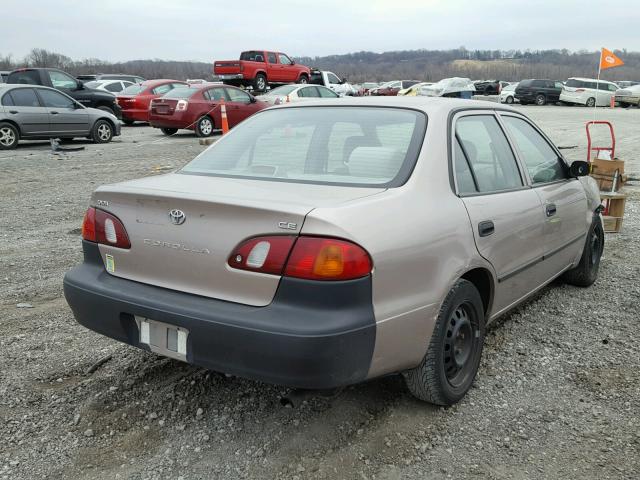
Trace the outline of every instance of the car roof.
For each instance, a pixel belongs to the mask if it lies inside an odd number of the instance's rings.
[[[571,77],[567,79],[570,80],[577,80],[581,81],[598,82],[598,81],[601,83],[615,83],[613,82],[602,79],[589,78],[581,77]]]
[[[359,106],[374,107],[385,107],[408,108],[422,111],[429,116],[442,117],[458,110],[498,110],[512,112],[522,115],[522,113],[516,109],[494,102],[479,100],[472,100],[453,98],[431,97],[420,96],[412,97],[407,96],[393,97],[386,97],[369,96],[365,97],[347,97],[336,99],[310,100],[304,102],[284,104],[273,108],[304,108],[314,106],[344,106],[355,107]]]
[[[186,82],[178,80],[170,79],[156,79],[152,80],[144,80],[146,81],[140,83],[140,85],[147,87],[157,86],[162,84],[169,83],[185,83],[186,85]]]

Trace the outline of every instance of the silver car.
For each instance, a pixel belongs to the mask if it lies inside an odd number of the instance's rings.
[[[459,401],[472,385],[480,361],[486,325],[559,276],[574,285],[589,286],[596,280],[604,241],[599,192],[583,161],[569,164],[536,125],[518,111],[487,102],[421,98],[372,97],[303,103],[272,108],[256,113],[176,173],[98,187],[83,222],[84,263],[65,274],[65,296],[80,324],[116,340],[221,372],[298,388],[330,389],[400,372],[415,397],[446,406]]]
[[[115,116],[102,110],[85,107],[67,95],[53,88],[33,85],[0,84],[0,149],[15,149],[21,139],[27,140],[57,138],[70,139],[77,137],[86,137],[97,143],[106,143],[111,141],[114,136],[120,135],[120,124]]]

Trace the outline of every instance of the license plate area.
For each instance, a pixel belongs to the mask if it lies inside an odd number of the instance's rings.
[[[188,348],[187,343],[189,331],[183,328],[138,316],[134,316],[138,327],[140,343],[148,346],[150,350],[161,355],[180,360],[186,361]]]

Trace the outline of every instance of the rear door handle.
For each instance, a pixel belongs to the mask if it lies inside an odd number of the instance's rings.
[[[19,112],[14,110],[10,110],[9,113],[12,114],[18,114]]]
[[[550,217],[556,214],[557,210],[557,208],[555,204],[551,203],[552,204],[547,204],[545,208],[546,216],[549,217]]]
[[[478,228],[479,236],[481,237],[485,237],[490,235],[494,233],[495,229],[495,227],[493,221],[488,220],[490,221],[483,221],[478,224]]]
[[[51,111],[50,113],[54,115],[56,115],[60,112],[55,111]]]

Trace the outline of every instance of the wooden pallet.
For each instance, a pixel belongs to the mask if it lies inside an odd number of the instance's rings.
[[[626,195],[621,193],[615,193],[601,192],[600,194],[602,202],[605,207],[603,214],[604,228],[605,232],[610,233],[618,233],[622,227],[625,207],[626,203]]]

